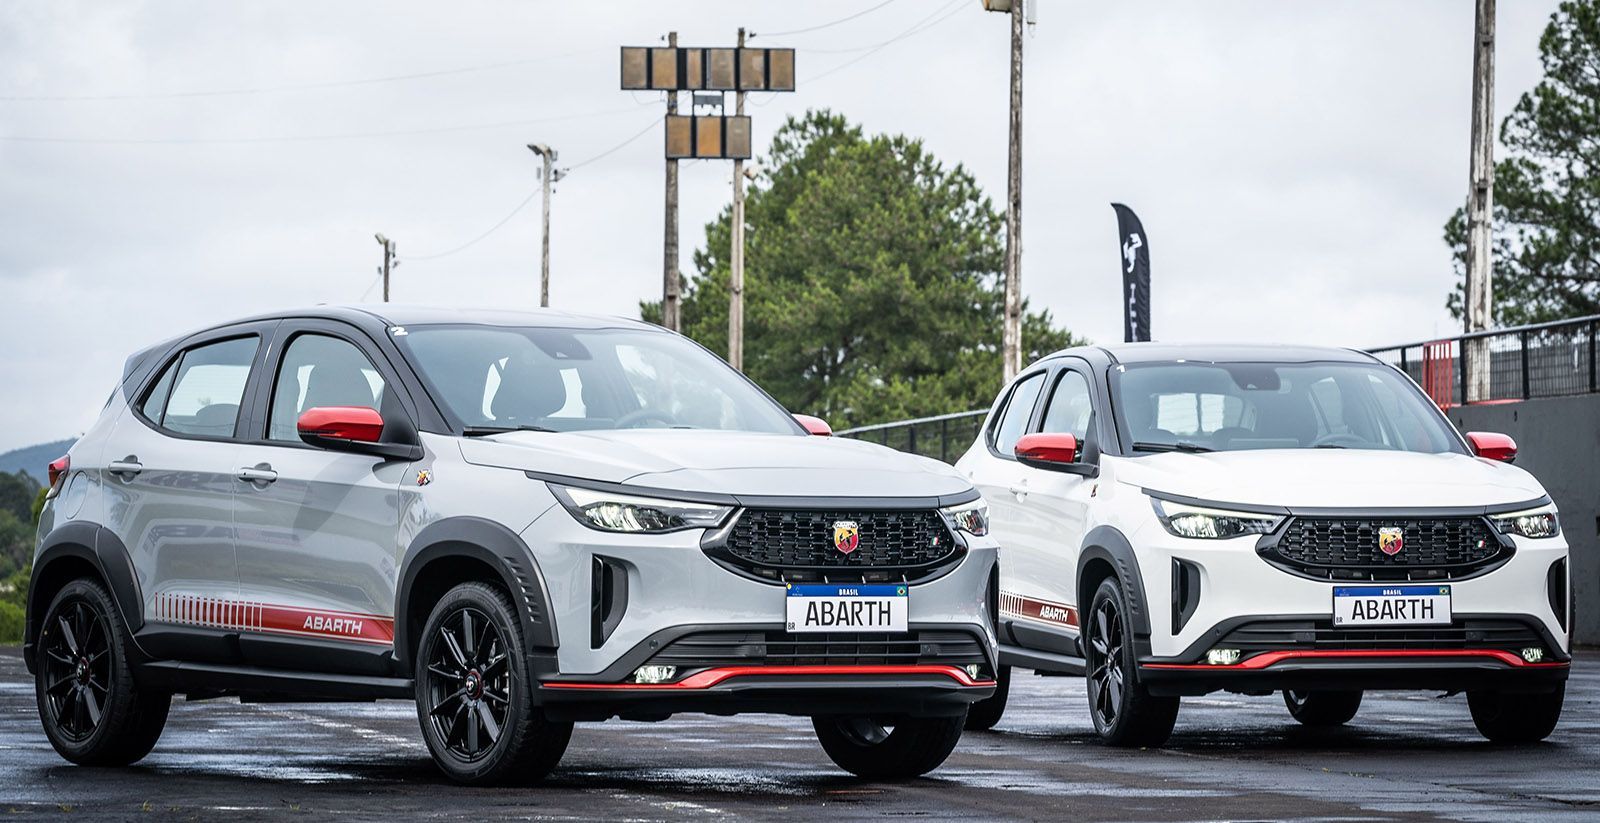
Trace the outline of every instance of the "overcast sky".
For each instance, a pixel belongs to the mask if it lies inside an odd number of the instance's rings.
[[[998,205],[1005,200],[1007,20],[973,0],[822,2],[529,2],[117,3],[0,1],[0,450],[80,433],[94,417],[130,351],[180,332],[246,314],[321,302],[375,301],[376,230],[397,240],[396,301],[454,305],[537,305],[537,200],[467,250],[430,260],[483,234],[538,187],[528,142],[549,142],[572,167],[645,132],[613,153],[573,170],[553,198],[553,306],[636,317],[639,299],[660,296],[662,222],[661,95],[618,91],[618,45],[650,45],[675,28],[683,45],[730,45],[742,24],[763,44],[798,48],[798,92],[751,97],[757,147],[764,147],[785,115],[828,106],[874,130],[921,136],[940,159],[970,168]],[[1045,0],[1026,40],[1023,291],[1074,331],[1104,342],[1121,337],[1114,199],[1141,214],[1152,246],[1154,332],[1157,339],[1277,341],[1366,346],[1446,335],[1455,327],[1442,305],[1454,279],[1440,227],[1466,192],[1472,44],[1472,0],[1071,2]],[[1520,0],[1499,5],[1496,122],[1538,78],[1537,41],[1556,0]],[[683,268],[729,196],[730,163],[696,162],[681,169]],[[871,9],[857,18],[815,31],[792,33]]]

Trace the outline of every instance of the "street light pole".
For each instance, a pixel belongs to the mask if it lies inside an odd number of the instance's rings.
[[[1003,376],[1008,383],[1020,370],[1022,365],[1020,279],[1022,251],[1021,213],[1022,111],[1024,0],[1010,0],[1008,9],[1011,27],[1009,105],[1008,176],[1004,280],[1004,308],[1002,342]],[[992,0],[985,4],[993,8]]]
[[[1495,0],[1476,0],[1469,198],[1468,207],[1467,266],[1464,308],[1465,329],[1468,333],[1487,330],[1492,322],[1493,290],[1492,276],[1493,256],[1491,232],[1493,192],[1493,96],[1494,74]],[[1487,337],[1461,341],[1467,368],[1466,384],[1463,388],[1463,403],[1490,399],[1491,354]]]
[[[385,237],[381,232],[374,237],[383,249],[383,259],[382,264],[379,268],[382,278],[382,299],[386,304],[390,299],[390,277],[392,268],[398,265],[394,260],[395,248],[395,242]]]
[[[552,166],[559,153],[544,144],[528,144],[528,148],[542,158],[543,164],[541,175],[543,200],[542,219],[540,307],[549,307],[550,259],[550,201],[552,184],[563,176],[562,172],[553,169]]]
[[[737,371],[743,372],[743,347],[744,325],[743,299],[744,281],[744,168],[742,159],[736,157],[733,161],[733,197],[731,221],[731,240],[729,306],[729,350],[728,363]],[[744,114],[746,95],[742,88],[735,93],[735,115],[741,118]],[[738,48],[743,49],[746,41],[746,30],[741,27],[738,31]]]

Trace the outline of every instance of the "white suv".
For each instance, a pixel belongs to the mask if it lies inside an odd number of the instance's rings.
[[[1282,691],[1291,715],[1308,725],[1337,725],[1355,716],[1364,689],[1465,690],[1475,725],[1491,741],[1520,742],[1544,739],[1558,721],[1569,667],[1567,554],[1553,503],[1533,476],[1511,465],[1516,446],[1502,434],[1460,434],[1405,374],[1362,353],[1337,349],[1133,344],[1065,350],[1030,366],[1001,393],[976,442],[957,464],[989,502],[993,532],[1004,548],[1000,592],[1001,686],[995,697],[973,708],[968,728],[993,726],[1003,711],[1010,664],[1050,673],[1087,673],[1092,720],[1104,741],[1122,745],[1158,745],[1170,735],[1182,696],[1225,690],[1254,694]]]

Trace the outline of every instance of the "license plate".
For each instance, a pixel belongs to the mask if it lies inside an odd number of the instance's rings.
[[[908,632],[908,592],[906,585],[892,584],[858,585],[801,584],[788,586],[786,601],[786,630],[793,633],[815,633],[843,631]]]
[[[1446,585],[1335,587],[1333,594],[1333,616],[1335,625],[1412,625],[1449,624],[1452,620],[1450,586]]]

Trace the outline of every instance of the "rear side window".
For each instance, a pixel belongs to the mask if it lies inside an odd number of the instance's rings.
[[[234,434],[243,395],[259,340],[253,336],[209,344],[187,350],[166,369],[141,405],[141,413],[161,428],[179,434],[229,438]]]
[[[1039,372],[1023,380],[1016,385],[993,430],[993,447],[1003,455],[1011,455],[1017,441],[1022,435],[1041,391],[1044,381],[1044,372]]]

